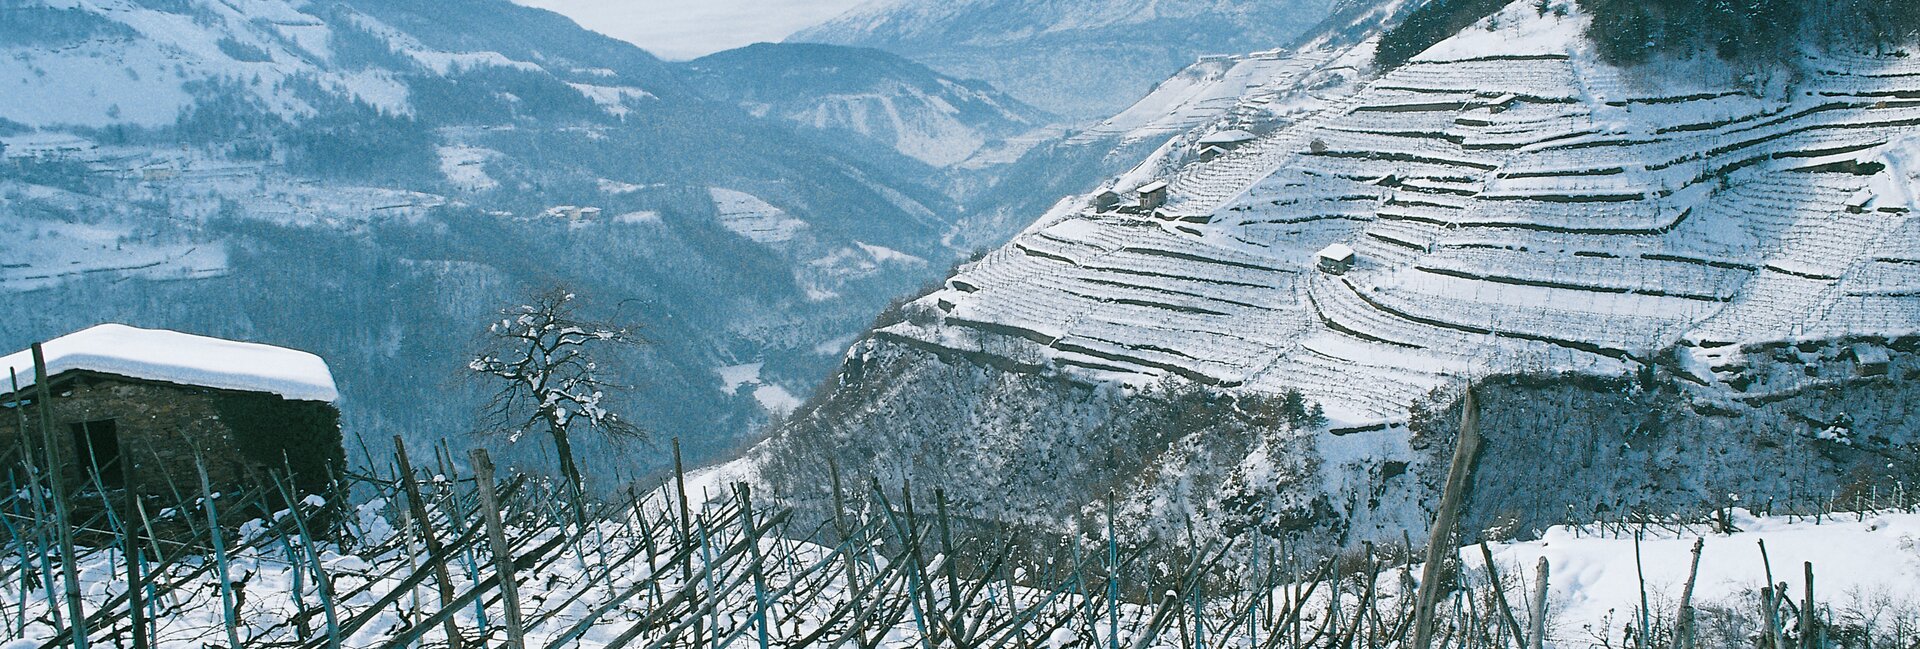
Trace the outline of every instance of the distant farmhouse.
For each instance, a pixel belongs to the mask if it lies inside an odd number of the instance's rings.
[[[1201,138],[1196,144],[1203,159],[1212,159],[1239,148],[1257,139],[1253,133],[1236,129],[1213,133]]]
[[[1134,193],[1137,202],[1132,205],[1126,204],[1126,197],[1119,192],[1109,189],[1101,192],[1094,197],[1092,205],[1096,213],[1108,213],[1113,212],[1139,214],[1152,214],[1167,203],[1170,185],[1167,181],[1156,180],[1137,187]]]
[[[1316,256],[1316,266],[1321,272],[1333,275],[1343,275],[1354,267],[1357,257],[1355,250],[1346,244],[1335,243],[1321,250]]]
[[[0,451],[9,469],[23,466],[20,459],[33,448],[38,466],[46,467],[46,441],[56,444],[61,465],[56,468],[74,502],[99,504],[101,491],[117,500],[127,491],[168,506],[199,492],[196,458],[205,465],[214,491],[234,495],[254,487],[274,491],[269,471],[292,472],[292,486],[305,494],[327,494],[345,461],[336,402],[338,395],[327,364],[316,355],[284,348],[106,323],[43,344],[52,429],[43,433],[35,366],[30,350],[0,358]]]

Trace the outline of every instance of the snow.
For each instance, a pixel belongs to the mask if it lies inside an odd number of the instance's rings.
[[[783,387],[763,380],[760,375],[765,363],[751,363],[720,367],[713,370],[721,379],[723,391],[730,394],[736,393],[744,386],[752,389],[751,394],[767,411],[781,415],[789,413],[798,407],[803,401]]]
[[[715,372],[722,380],[722,390],[729,393],[735,392],[740,386],[759,383],[763,363],[750,363],[716,368]]]
[[[339,396],[326,362],[314,354],[268,345],[232,341],[165,330],[142,329],[119,324],[101,324],[42,344],[49,377],[77,369],[184,385],[276,394],[291,400],[335,402]],[[33,383],[35,370],[30,350],[23,350],[0,359],[0,365],[17,375],[23,388]]]
[[[1197,143],[1202,146],[1211,145],[1224,145],[1239,144],[1254,140],[1256,136],[1249,132],[1237,129],[1231,129],[1207,135],[1199,139]]]
[[[1695,594],[1696,602],[1733,603],[1765,586],[1769,566],[1776,581],[1785,582],[1796,599],[1803,590],[1804,563],[1811,562],[1815,573],[1816,598],[1837,608],[1863,597],[1888,594],[1896,599],[1920,603],[1920,513],[1836,514],[1818,523],[1803,518],[1759,517],[1734,509],[1733,523],[1741,531],[1731,534],[1673,534],[1650,529],[1640,542],[1639,560],[1647,577],[1647,589],[1657,606],[1676,601],[1688,576],[1695,540],[1704,540]],[[1556,526],[1536,541],[1493,546],[1495,561],[1504,574],[1532,579],[1534,564],[1543,556],[1551,562],[1550,601],[1560,622],[1557,637],[1564,642],[1587,636],[1586,627],[1599,628],[1610,615],[1617,627],[1639,603],[1640,589],[1632,535],[1595,536],[1594,530]],[[1460,553],[1467,565],[1477,568],[1485,564],[1476,548]],[[1762,563],[1759,543],[1764,541],[1769,563]]]
[[[440,146],[438,150],[440,161],[439,169],[449,182],[466,191],[482,191],[497,188],[500,184],[486,173],[484,166],[487,162],[500,156],[498,152],[483,148],[466,146]]]
[[[925,265],[927,261],[919,257],[886,247],[859,242],[855,242],[858,247],[878,262],[885,263],[896,263],[904,265],[917,266]]]
[[[1493,20],[1471,27],[1398,70],[1363,72],[1370,45],[1290,51],[1287,64],[1256,55],[1197,64],[1137,106],[1143,113],[1095,130],[1121,139],[1171,136],[1142,163],[1102,186],[1126,189],[1164,180],[1168,199],[1158,218],[1091,213],[1086,196],[1064,200],[1013,240],[919,303],[949,316],[932,324],[898,323],[887,334],[961,351],[1056,364],[1085,378],[1145,385],[1173,373],[1224,387],[1276,392],[1296,389],[1323,406],[1337,429],[1404,424],[1411,404],[1437,387],[1489,372],[1540,371],[1618,375],[1672,344],[1723,349],[1776,340],[1901,336],[1920,330],[1920,277],[1911,268],[1920,225],[1912,214],[1920,176],[1920,108],[1880,100],[1913,90],[1920,64],[1891,55],[1805,56],[1808,73],[1789,94],[1697,60],[1634,70],[1617,69],[1593,56],[1576,3],[1564,17],[1518,2]],[[1198,140],[1233,130],[1265,134],[1215,158],[1193,156]],[[1708,358],[1688,358],[1686,371],[1718,394],[1739,393]],[[1316,251],[1366,258],[1365,265],[1337,278],[1312,271]],[[1877,173],[1834,172],[1823,167],[1845,161],[1880,163]]]
[[[768,383],[755,388],[753,396],[767,411],[783,416],[792,412],[802,404],[803,401],[781,386]]]
[[[751,194],[724,188],[714,187],[709,189],[722,226],[752,241],[765,245],[783,244],[793,240],[809,227],[807,223],[790,216],[784,211]]]
[[[1337,243],[1328,246],[1320,251],[1317,255],[1318,258],[1327,260],[1338,261],[1348,261],[1354,259],[1356,254],[1353,248],[1347,245]]]
[[[597,187],[601,192],[614,195],[624,195],[640,191],[648,188],[648,186],[603,178],[597,180]]]
[[[656,98],[653,94],[639,88],[607,86],[578,83],[568,83],[568,85],[603,108],[607,113],[615,117],[625,117],[631,113],[630,102]]]

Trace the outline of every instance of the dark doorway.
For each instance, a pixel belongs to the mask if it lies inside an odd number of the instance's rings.
[[[75,443],[76,455],[75,461],[85,482],[81,489],[93,487],[96,483],[108,489],[124,488],[124,478],[121,463],[121,455],[115,420],[103,420],[71,424],[71,429]]]

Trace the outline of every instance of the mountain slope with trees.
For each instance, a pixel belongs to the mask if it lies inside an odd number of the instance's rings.
[[[557,15],[498,0],[452,3],[358,0],[334,3],[105,0],[97,3],[13,2],[0,15],[0,116],[0,220],[18,235],[1,244],[0,304],[16,315],[0,325],[0,342],[19,347],[106,320],[271,342],[319,352],[340,372],[346,429],[376,449],[397,433],[419,442],[471,432],[485,395],[459,378],[494,311],[530,291],[560,284],[574,287],[591,317],[641,322],[659,344],[614,355],[614,382],[625,385],[607,404],[663,437],[682,436],[693,461],[714,457],[787,408],[828,372],[847,343],[891,297],[935,277],[956,253],[942,241],[964,212],[932,179],[933,171],[833,147],[807,130],[709,97],[670,66],[634,46],[586,31]],[[579,453],[600,488],[664,464],[657,447],[590,445]],[[552,460],[530,446],[504,455],[535,466]],[[721,369],[757,367],[751,382],[734,381]]]

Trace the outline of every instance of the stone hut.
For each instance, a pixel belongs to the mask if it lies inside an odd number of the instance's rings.
[[[303,494],[327,494],[346,463],[335,403],[338,395],[326,363],[315,355],[284,348],[106,323],[42,344],[47,386],[36,385],[36,366],[30,349],[0,358],[0,408],[0,452],[9,468],[19,467],[31,448],[37,465],[46,468],[49,441],[59,453],[57,471],[77,507],[95,506],[131,493],[164,508],[198,493],[197,457],[205,465],[213,491],[234,495],[255,487],[274,489],[268,471],[291,472],[293,487]],[[42,430],[42,394],[48,395],[51,431]]]
[[[1257,139],[1254,134],[1243,130],[1234,129],[1213,133],[1199,139],[1196,144],[1203,158],[1214,158],[1239,148]]]
[[[1166,204],[1170,185],[1165,181],[1154,181],[1139,187],[1136,191],[1139,208],[1144,212],[1150,213]]]
[[[1321,272],[1333,275],[1343,275],[1354,267],[1357,257],[1356,252],[1350,247],[1344,244],[1335,243],[1327,247],[1316,254],[1316,266]]]

